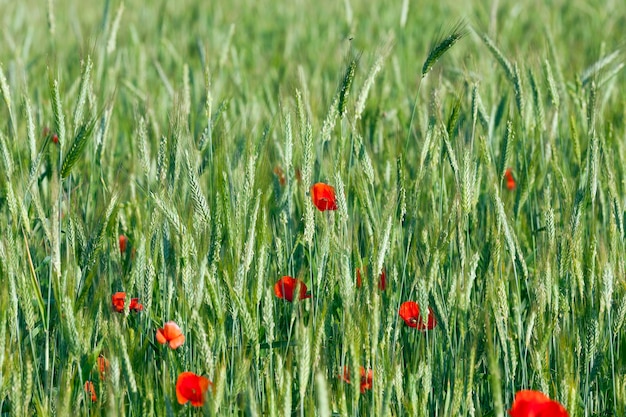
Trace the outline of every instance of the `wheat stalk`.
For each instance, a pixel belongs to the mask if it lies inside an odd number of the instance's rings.
[[[539,84],[538,84],[533,71],[530,68],[528,71],[529,79],[533,96],[533,101],[535,112],[535,123],[540,126],[541,130],[545,129],[545,116],[543,104],[543,100]]]
[[[195,168],[191,164],[188,152],[185,152],[185,161],[187,169],[187,177],[192,200],[195,213],[200,221],[200,226],[199,230],[203,230],[211,224],[211,216],[208,202],[202,191],[197,177]]]
[[[6,105],[9,115],[10,128],[12,132],[16,135],[17,131],[16,121],[15,121],[13,112],[12,107],[11,93],[3,70],[2,65],[0,65],[0,92]]]
[[[511,82],[514,82],[515,78],[513,66],[496,45],[493,40],[488,37],[487,34],[483,34],[482,39],[485,44],[490,51],[504,70],[507,77]]]
[[[6,140],[4,135],[0,131],[0,151],[2,155],[2,160],[3,162],[6,179],[9,182],[11,182],[14,169],[14,164],[13,160],[12,155],[7,145]]]
[[[54,131],[57,135],[60,146],[62,150],[64,147],[66,137],[65,118],[63,111],[62,106],[59,90],[59,83],[57,79],[52,80],[52,75],[50,72],[49,77],[49,82],[50,94],[52,105],[53,114],[54,120]]]
[[[338,107],[339,109],[339,96],[337,93],[334,97],[325,119],[324,120],[321,131],[321,138],[322,144],[331,140],[331,134],[336,124],[337,117],[339,114]]]
[[[513,65],[513,82],[514,86],[515,98],[519,113],[523,123],[525,120],[525,105],[523,89],[522,81],[520,72],[519,67],[517,61]]]
[[[391,39],[383,49],[381,53],[378,54],[374,63],[371,68],[358,96],[355,106],[355,111],[354,120],[355,122],[361,119],[370,90],[374,83],[376,77],[382,68],[383,64],[389,53],[391,48]]]

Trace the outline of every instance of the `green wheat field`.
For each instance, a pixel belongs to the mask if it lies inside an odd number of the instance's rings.
[[[508,416],[518,390],[538,390],[563,405],[571,417],[626,416],[626,37],[626,7],[620,0],[383,1],[159,0],[0,0],[0,416]],[[401,304],[414,300],[424,315],[430,310],[437,325],[410,327],[399,314]],[[278,280],[285,275],[300,279],[311,298],[280,299]],[[336,210],[319,211],[311,197],[315,182],[334,187]],[[208,379],[208,389],[181,394],[176,384],[186,371]],[[185,343],[160,344],[165,322],[178,324]]]

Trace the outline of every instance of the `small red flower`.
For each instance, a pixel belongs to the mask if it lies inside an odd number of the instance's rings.
[[[513,176],[511,168],[507,168],[504,175],[506,180],[506,185],[507,189],[511,191],[515,189],[516,187],[516,182]]]
[[[323,183],[315,183],[311,188],[311,196],[313,204],[321,211],[332,210],[337,210],[335,191],[334,187]]]
[[[367,390],[372,389],[373,373],[372,369],[365,369],[362,365],[360,368],[360,390],[362,394]],[[347,383],[350,384],[350,373],[348,367],[344,365],[343,374],[340,378]]]
[[[368,390],[372,389],[373,377],[373,369],[369,369],[365,370],[361,365],[360,370],[361,378],[360,385],[360,389],[361,393],[365,393],[366,390]]]
[[[559,403],[550,399],[541,392],[530,390],[523,390],[517,392],[512,406],[508,413],[511,417],[569,417],[565,408]]]
[[[299,288],[298,292],[300,300],[308,298],[311,298],[311,294],[307,292],[307,288],[305,284],[301,280],[293,278],[289,276],[284,276],[278,280],[274,286],[274,292],[277,297],[288,301],[293,303],[294,297],[294,293],[298,287]]]
[[[183,405],[190,401],[193,407],[201,407],[204,403],[205,395],[212,383],[207,377],[199,376],[191,372],[183,372],[178,377],[176,384],[176,395],[179,404]]]
[[[138,298],[132,298],[131,301],[129,308],[130,311],[138,312],[143,310],[143,305],[138,302]]]
[[[281,186],[285,186],[286,182],[286,178],[283,171],[281,167],[277,165],[274,169],[273,172],[274,174],[277,178]]]
[[[384,268],[381,272],[379,279],[378,285],[378,289],[382,291],[386,290],[386,274]],[[362,282],[360,269],[358,268],[357,267],[357,271],[356,286],[359,288],[363,287],[362,286]]]
[[[435,327],[437,323],[433,310],[429,307],[428,317],[427,320],[427,324],[424,324],[423,318],[421,317],[419,305],[412,301],[407,301],[402,304],[399,311],[399,315],[405,322],[409,327],[416,328],[419,330],[431,330]]]
[[[121,313],[125,310],[124,309],[126,294],[125,292],[117,292],[112,295],[112,306],[115,311]],[[139,303],[138,298],[132,298],[129,307],[130,311],[138,312],[143,310],[143,305]]]
[[[128,237],[122,234],[120,235],[119,236],[119,249],[121,254],[123,255],[126,251],[129,239],[128,241]]]
[[[49,131],[51,130],[47,127],[44,127],[43,132],[43,136],[46,137],[50,136],[51,139],[54,144],[58,144],[59,140],[58,136],[56,133]]]
[[[112,295],[112,305],[114,310],[118,312],[123,312],[124,308],[126,294],[123,292],[118,292]]]
[[[170,348],[174,350],[183,345],[185,341],[185,337],[180,328],[175,322],[172,321],[165,323],[163,328],[158,328],[156,334],[156,338],[159,343],[164,344],[169,343]]]
[[[91,381],[87,381],[85,384],[84,388],[87,393],[90,394],[92,403],[93,402],[97,402],[97,398],[95,390],[94,385]]]
[[[98,368],[101,381],[102,380],[104,380],[109,370],[110,365],[109,361],[103,356],[101,355],[97,358]]]

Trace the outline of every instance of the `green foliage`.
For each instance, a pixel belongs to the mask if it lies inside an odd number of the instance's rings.
[[[25,0],[2,3],[3,40],[0,51],[0,273],[0,401],[0,415],[340,415],[505,416],[520,389],[538,389],[565,406],[571,416],[626,415],[626,269],[625,254],[626,80],[622,47],[624,17],[614,11],[579,0],[563,5],[503,0],[492,10],[475,0],[464,4],[459,25],[458,2],[445,0],[421,9],[408,2],[276,2],[179,0],[146,6],[140,0],[94,2]],[[213,384],[202,409],[178,404],[175,387],[178,375],[186,370],[209,378]],[[402,302],[417,301],[423,314],[432,309],[438,325],[428,332],[411,328],[397,315]],[[290,303],[275,296],[274,283],[285,274],[302,279],[313,297]],[[338,210],[321,212],[311,202],[311,186],[319,181],[334,185]],[[186,342],[175,351],[155,341],[155,331],[170,319],[181,327]],[[372,389],[361,389],[360,367],[372,370]],[[124,291],[125,309],[114,311],[111,296]],[[129,307],[132,298],[140,298],[141,312]],[[100,355],[109,362],[101,379]],[[84,387],[94,383],[96,402]],[[510,167],[516,187],[505,178]]]

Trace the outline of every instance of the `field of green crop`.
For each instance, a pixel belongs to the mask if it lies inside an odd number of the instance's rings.
[[[380,1],[162,0],[152,1],[0,0],[0,416],[190,416],[205,415],[294,416],[508,416],[519,390],[535,390],[560,403],[571,417],[626,416],[626,56],[625,49],[626,6],[619,0]],[[299,288],[289,288],[283,276],[298,278]],[[557,415],[510,412],[515,417]]]

